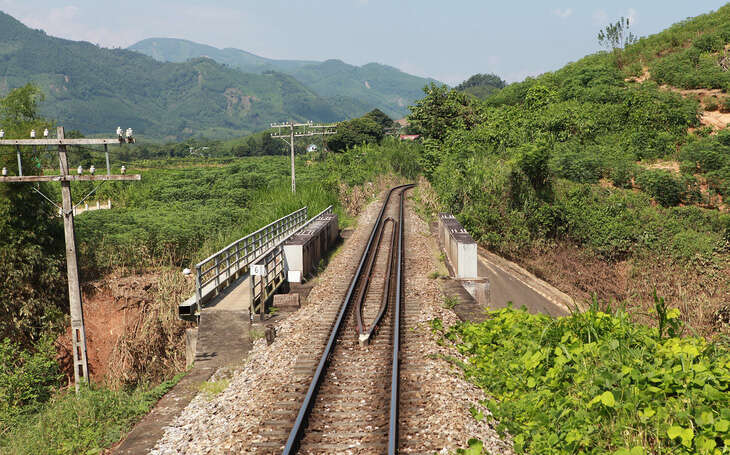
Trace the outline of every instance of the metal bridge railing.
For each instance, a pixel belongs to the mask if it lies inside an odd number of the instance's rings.
[[[252,320],[254,314],[258,314],[263,321],[265,309],[265,303],[286,279],[287,270],[285,265],[283,249],[283,244],[286,239],[284,239],[251,266],[251,306],[250,313]],[[316,220],[321,216],[333,212],[333,207],[329,206],[306,223],[290,234],[287,238],[295,233],[304,229],[311,223]]]
[[[306,206],[294,212],[277,220],[247,236],[236,241],[202,261],[195,266],[195,296],[196,312],[200,311],[205,299],[221,290],[221,283],[227,286],[233,278],[248,271],[250,264],[267,251],[281,242],[302,227],[307,219],[308,210]]]

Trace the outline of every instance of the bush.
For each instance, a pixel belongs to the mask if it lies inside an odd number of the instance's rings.
[[[131,427],[138,418],[149,412],[159,398],[177,383],[183,375],[179,375],[170,381],[165,382],[152,389],[142,387],[132,391],[117,391],[99,387],[82,387],[78,396],[71,390],[56,395],[38,414],[29,417],[0,438],[0,451],[17,455],[54,454],[98,454],[119,440]]]
[[[24,349],[7,339],[0,342],[0,435],[7,431],[9,426],[20,416],[36,411],[47,401],[58,384],[61,377],[58,365],[55,359],[56,354],[52,339],[44,336],[36,345],[34,351]]]
[[[619,188],[632,188],[632,180],[635,176],[636,172],[636,166],[627,162],[620,162],[611,167],[609,172],[612,183]]]
[[[553,172],[558,176],[578,183],[597,183],[600,179],[602,175],[601,163],[599,158],[592,153],[588,152],[582,152],[571,150],[567,150],[561,146],[556,152],[551,164]]]
[[[725,453],[730,443],[730,354],[726,349],[699,338],[664,337],[656,329],[632,323],[628,314],[620,311],[612,315],[595,310],[556,319],[509,308],[494,312],[481,324],[463,323],[444,333],[468,359],[462,366],[468,378],[484,389],[487,396],[486,405],[499,422],[498,429],[507,430],[513,437],[516,452],[537,455],[562,453],[663,454]],[[660,304],[664,325],[676,332],[680,312]],[[439,330],[438,320],[432,326]]]
[[[646,170],[637,175],[637,182],[640,188],[652,197],[658,203],[666,207],[678,205],[682,200],[686,192],[682,182],[670,172],[662,170]]]
[[[730,112],[730,97],[726,97],[721,100],[721,101],[719,105],[719,109],[722,113],[726,113]]]

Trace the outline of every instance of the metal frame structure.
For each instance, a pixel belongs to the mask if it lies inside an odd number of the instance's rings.
[[[286,275],[287,270],[284,258],[284,250],[283,245],[285,241],[293,235],[303,230],[313,222],[325,214],[333,213],[333,207],[329,206],[306,223],[297,229],[297,231],[289,235],[256,261],[256,265],[263,267],[263,272],[260,276],[252,273],[251,282],[251,301],[250,316],[253,321],[253,314],[259,314],[260,320],[264,319],[266,301],[270,298],[286,279]]]
[[[47,128],[42,139],[34,139],[35,131],[30,132],[32,139],[0,139],[0,146],[14,146],[16,150],[18,171],[18,176],[7,176],[7,169],[3,168],[3,174],[0,178],[0,183],[32,183],[57,181],[61,183],[62,207],[58,206],[36,188],[36,192],[58,207],[64,222],[64,233],[66,249],[67,270],[72,337],[73,362],[75,389],[78,394],[81,383],[88,383],[89,379],[86,341],[81,289],[79,280],[78,263],[74,222],[74,208],[71,191],[71,181],[141,181],[141,175],[124,175],[124,169],[118,176],[111,173],[108,145],[117,145],[134,142],[131,129],[127,131],[127,139],[123,138],[119,129],[117,138],[105,139],[84,138],[80,139],[66,139],[64,127],[57,127],[57,138],[49,138]],[[106,174],[94,175],[72,175],[69,168],[67,146],[103,145],[106,159]],[[21,146],[32,146],[34,149],[39,146],[58,146],[59,175],[23,175]]]
[[[278,128],[278,133],[271,133],[271,138],[280,138],[290,146],[291,164],[291,177],[292,193],[296,193],[295,162],[295,151],[294,142],[296,137],[308,137],[318,135],[324,136],[329,135],[336,134],[336,125],[326,125],[314,124],[310,121],[306,123],[283,122],[285,123],[272,123],[270,128]],[[282,133],[282,128],[289,129],[289,133]]]
[[[186,316],[193,316],[199,312],[206,301],[222,289],[221,282],[225,288],[232,280],[249,271],[249,266],[258,258],[268,250],[280,243],[302,227],[307,219],[308,208],[305,206],[234,242],[195,265],[194,271],[195,277],[195,308]],[[186,315],[181,310],[181,316]]]

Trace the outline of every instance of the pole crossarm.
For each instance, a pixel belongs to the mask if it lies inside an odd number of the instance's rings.
[[[337,133],[331,128],[336,128],[336,125],[316,125],[310,121],[305,123],[286,122],[280,123],[271,123],[270,127],[278,129],[278,133],[271,133],[271,137],[281,139],[290,146],[291,164],[292,194],[296,192],[295,161],[295,138],[300,137],[309,137],[317,135],[323,136]],[[286,133],[282,133],[282,129],[289,131]],[[315,129],[315,131],[310,131],[307,129]]]
[[[137,181],[141,180],[141,174],[131,174],[129,175],[51,175],[47,175],[39,176],[35,175],[17,176],[0,176],[0,183],[36,182],[56,182],[91,181]]]
[[[36,139],[0,139],[0,146],[14,146],[17,155],[19,176],[7,176],[8,169],[3,166],[0,183],[60,182],[62,203],[61,207],[46,196],[36,187],[32,188],[39,194],[59,209],[59,215],[63,216],[66,254],[72,341],[74,381],[77,394],[82,383],[89,384],[89,373],[81,288],[78,267],[78,259],[74,221],[74,208],[71,189],[71,182],[86,181],[124,181],[141,180],[141,175],[137,174],[126,175],[124,165],[119,176],[111,174],[108,145],[119,145],[134,142],[131,128],[127,130],[126,139],[121,136],[120,127],[118,131],[119,137],[111,139],[66,139],[64,127],[57,127],[57,138],[53,139],[47,137]],[[59,175],[23,175],[21,146],[57,146],[59,162]],[[79,166],[77,175],[71,175],[69,167],[67,146],[104,145],[106,164],[106,174],[93,175],[93,165],[87,175],[82,174],[83,169]],[[93,189],[91,194],[99,188],[100,184]],[[47,129],[44,134],[48,134]]]
[[[69,146],[80,145],[118,145],[126,143],[123,139],[119,138],[109,139],[96,139],[92,138],[70,139],[58,139],[44,138],[42,139],[6,139],[0,140],[0,146],[19,145],[49,146],[54,145],[65,145]]]

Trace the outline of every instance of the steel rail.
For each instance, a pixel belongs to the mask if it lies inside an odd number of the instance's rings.
[[[369,339],[369,334],[364,338],[366,332],[363,321],[363,309],[365,298],[368,292],[373,270],[377,259],[379,255],[378,251],[381,245],[386,226],[389,222],[395,224],[395,220],[389,217],[381,223],[375,246],[375,251],[370,257],[363,278],[363,282],[360,286],[356,300],[355,311],[357,330],[359,340],[361,344]],[[385,275],[386,287],[389,287],[390,273]],[[393,229],[392,237],[395,237],[395,229]]]
[[[407,185],[400,194],[400,208],[398,228],[398,258],[396,268],[396,290],[394,312],[392,372],[391,373],[391,393],[390,406],[389,429],[388,455],[394,455],[398,452],[399,434],[398,420],[399,416],[399,372],[400,360],[399,356],[400,344],[400,327],[402,284],[403,258],[404,246],[403,242],[404,236],[403,232],[404,218],[404,196],[406,191],[415,185]]]
[[[379,325],[386,312],[390,298],[391,290],[391,280],[393,272],[393,266],[394,258],[397,257],[396,249],[397,243],[397,231],[399,223],[395,222],[393,218],[388,218],[383,224],[382,230],[385,230],[385,225],[388,221],[392,221],[392,232],[390,252],[386,268],[384,287],[381,300],[381,305],[378,313],[367,331],[364,331],[362,327],[359,328],[359,341],[361,344],[368,343],[372,337],[376,329]],[[362,315],[362,301],[360,301],[358,310]]]
[[[335,346],[337,337],[343,326],[344,317],[352,299],[353,294],[371,250],[375,236],[379,229],[387,206],[394,191],[403,188],[411,188],[411,184],[391,188],[386,197],[372,230],[356,271],[353,277],[321,358],[292,428],[283,451],[283,455],[293,455],[298,451],[304,432],[308,417],[314,404],[317,393],[325,376],[325,372]]]

